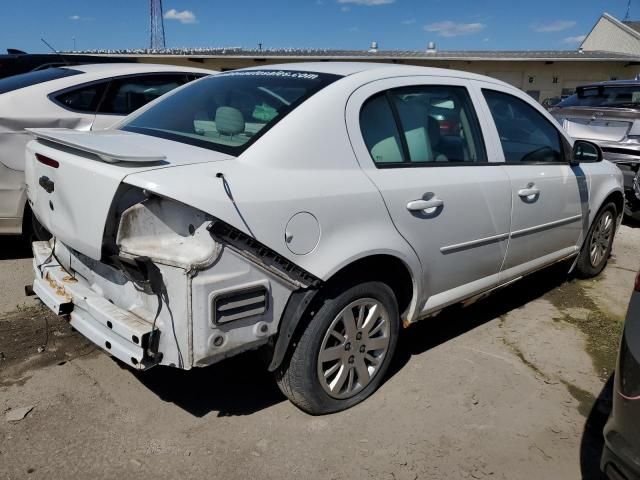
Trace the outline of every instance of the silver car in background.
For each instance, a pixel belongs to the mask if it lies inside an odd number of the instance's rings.
[[[626,201],[625,213],[636,220],[640,220],[640,80],[623,80],[597,83],[577,87],[575,94],[569,97],[550,110],[552,114],[569,135],[577,139],[588,139],[600,145],[606,159],[616,164],[623,171]]]

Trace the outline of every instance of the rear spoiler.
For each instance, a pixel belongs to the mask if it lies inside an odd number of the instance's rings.
[[[108,163],[129,162],[139,163],[158,162],[166,160],[166,155],[149,150],[127,141],[129,136],[134,134],[119,130],[107,130],[86,132],[65,128],[27,128],[26,130],[36,138],[93,154]]]

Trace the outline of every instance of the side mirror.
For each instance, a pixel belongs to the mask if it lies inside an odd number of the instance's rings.
[[[574,142],[572,154],[571,163],[572,167],[583,162],[586,163],[593,163],[603,161],[603,153],[600,147],[596,144],[592,142],[583,140],[577,140]]]

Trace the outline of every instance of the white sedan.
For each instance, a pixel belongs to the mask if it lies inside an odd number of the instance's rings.
[[[26,233],[45,234],[38,223],[33,221],[29,208],[25,213],[26,199],[24,179],[24,149],[30,138],[24,128],[47,127],[64,127],[79,130],[93,130],[109,127],[127,115],[163,94],[194,79],[217,72],[195,68],[160,65],[126,63],[118,64],[113,63],[54,68],[36,71],[0,79],[0,235]]]
[[[577,276],[596,276],[606,265],[624,205],[621,171],[605,160],[595,143],[571,140],[547,112],[523,92],[495,79],[457,71],[381,64],[315,63],[240,70],[203,78],[148,105],[111,130],[89,133],[60,129],[36,129],[27,149],[28,198],[35,214],[54,236],[50,242],[34,242],[34,292],[57,314],[68,315],[74,328],[130,367],[143,370],[158,364],[186,369],[208,365],[248,349],[263,347],[270,353],[270,366],[283,392],[299,407],[315,415],[344,409],[362,401],[380,385],[395,349],[400,330],[457,302],[468,303],[552,263],[569,259]]]

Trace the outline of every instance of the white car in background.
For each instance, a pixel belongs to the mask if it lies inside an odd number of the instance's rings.
[[[25,215],[26,197],[24,179],[24,149],[30,138],[24,128],[61,127],[86,131],[109,127],[127,115],[165,93],[194,79],[217,72],[195,68],[160,65],[124,63],[110,63],[53,68],[26,73],[0,79],[0,235],[16,235],[26,231],[41,235],[45,234],[37,222],[32,222],[32,217],[28,207]]]
[[[345,409],[365,399],[380,385],[395,349],[400,328],[430,317],[456,302],[468,303],[547,265],[572,258],[575,273],[585,277],[597,275],[606,265],[624,205],[621,170],[605,160],[595,143],[571,140],[543,108],[522,91],[492,78],[449,70],[369,63],[310,63],[239,70],[208,77],[173,92],[128,117],[113,129],[93,133],[54,128],[30,130],[37,138],[27,145],[26,179],[32,211],[55,238],[34,244],[34,291],[55,313],[70,316],[71,326],[130,367],[143,370],[158,364],[186,369],[208,365],[243,351],[267,345],[279,387],[297,406],[310,413],[319,414]]]

